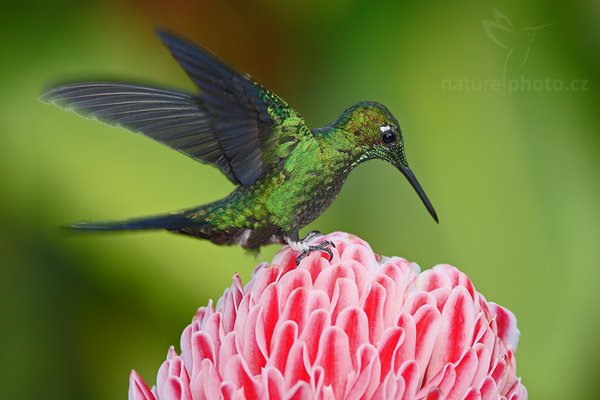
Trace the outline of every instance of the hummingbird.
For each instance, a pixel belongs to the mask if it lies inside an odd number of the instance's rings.
[[[434,209],[406,161],[402,131],[396,119],[386,107],[374,101],[359,102],[346,109],[332,124],[311,130],[302,117],[279,96],[223,61],[208,50],[168,31],[158,29],[157,35],[199,90],[199,95],[136,84],[105,82],[70,83],[52,88],[40,97],[41,101],[58,105],[77,114],[142,134],[203,163],[217,167],[237,187],[226,197],[208,204],[162,215],[116,221],[75,223],[69,227],[81,230],[104,231],[161,229],[210,241],[219,245],[240,244],[244,249],[256,250],[267,244],[287,244],[299,253],[297,264],[312,251],[324,251],[332,258],[332,243],[327,240],[313,246],[308,243],[320,233],[313,231],[301,240],[299,230],[315,219],[332,203],[350,172],[361,163],[373,159],[382,159],[397,167],[410,183],[436,222],[438,218]]]

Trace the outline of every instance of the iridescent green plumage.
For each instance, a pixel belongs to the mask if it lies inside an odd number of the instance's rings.
[[[360,163],[373,158],[383,159],[398,167],[413,185],[436,221],[436,215],[409,168],[405,158],[401,131],[397,121],[383,105],[373,102],[363,102],[350,107],[332,125],[310,131],[300,115],[278,96],[218,59],[208,51],[166,32],[158,32],[161,39],[201,91],[198,96],[137,85],[110,83],[82,83],[65,85],[52,89],[42,96],[42,100],[58,104],[77,113],[144,134],[197,160],[217,166],[237,187],[228,197],[210,204],[162,216],[124,221],[74,224],[74,228],[96,230],[164,229],[207,239],[218,244],[238,244],[251,249],[270,243],[299,243],[299,230],[320,215],[333,201],[350,171]]]

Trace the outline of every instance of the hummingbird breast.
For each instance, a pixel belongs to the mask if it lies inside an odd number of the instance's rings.
[[[303,148],[301,146],[285,161],[281,174],[282,178],[277,183],[271,192],[267,201],[267,207],[271,215],[273,224],[285,232],[297,230],[307,225],[319,216],[334,201],[351,169],[353,157],[346,152],[337,151],[322,145]]]
[[[298,226],[301,228],[307,225],[318,217],[330,206],[337,196],[348,174],[344,174],[335,177],[319,186],[312,193],[309,199],[300,210],[298,217]]]

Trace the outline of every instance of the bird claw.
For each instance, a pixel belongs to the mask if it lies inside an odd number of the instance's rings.
[[[336,248],[335,244],[331,241],[325,240],[320,243],[316,245],[311,246],[306,250],[301,253],[296,259],[296,265],[299,265],[302,260],[312,252],[317,251],[322,251],[327,253],[329,257],[330,262],[333,258],[333,253],[330,248]],[[311,235],[314,231],[308,234],[307,237]],[[318,235],[321,234],[317,231]]]

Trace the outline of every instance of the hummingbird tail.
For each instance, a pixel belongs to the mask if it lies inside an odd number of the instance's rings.
[[[176,230],[186,228],[195,224],[183,214],[165,214],[167,215],[117,221],[87,222],[79,222],[65,227],[69,229],[92,231],[107,231],[130,230],[142,230],[159,229]]]

